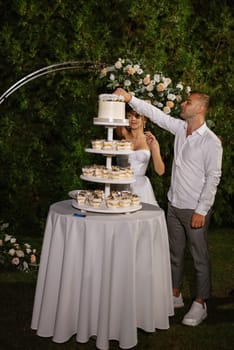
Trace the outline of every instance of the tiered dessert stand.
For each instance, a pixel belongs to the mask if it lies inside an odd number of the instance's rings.
[[[111,185],[116,184],[130,184],[136,181],[134,177],[123,179],[114,179],[100,178],[93,176],[86,176],[82,175],[79,177],[83,180],[97,183],[101,183],[105,184],[105,197],[109,196],[111,192]],[[103,207],[98,208],[85,205],[78,205],[77,201],[73,200],[73,206],[79,209],[89,211],[107,213],[127,213],[136,211],[141,209],[142,205],[125,207],[121,208],[112,208],[114,209],[106,208],[101,208]],[[129,124],[128,120],[124,119],[112,121],[107,119],[93,118],[94,125],[104,125],[107,129],[107,141],[113,141],[113,135],[114,129],[118,126],[128,126]],[[134,151],[128,150],[113,150],[115,149],[107,150],[90,148],[86,148],[85,151],[89,153],[101,154],[106,157],[106,168],[111,170],[112,166],[112,157],[122,155],[128,155]],[[70,196],[74,198],[75,191],[70,191]]]
[[[134,182],[136,182],[135,181],[134,177],[127,179],[129,178],[118,180],[120,179],[101,179],[94,177],[86,177],[82,175],[80,176],[83,180],[101,183],[105,183],[105,195],[106,197],[110,195],[111,184],[130,184]],[[129,150],[120,150],[122,151],[114,150],[98,150],[90,148],[88,148],[84,150],[89,153],[104,154],[102,155],[106,157],[106,168],[111,170],[112,166],[112,158],[113,156],[122,155],[128,155],[133,151]],[[99,118],[94,118],[94,124],[97,125],[104,125],[107,129],[107,141],[113,141],[113,131],[116,126],[124,126],[128,125],[128,120],[116,123],[112,122],[102,121],[101,122]]]

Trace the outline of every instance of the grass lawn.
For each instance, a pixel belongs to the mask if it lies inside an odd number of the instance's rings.
[[[197,327],[186,327],[181,324],[181,320],[185,312],[190,306],[194,282],[191,267],[192,262],[190,256],[186,254],[186,273],[183,293],[185,300],[185,308],[176,310],[175,316],[170,318],[170,329],[165,331],[157,331],[153,333],[146,333],[140,330],[138,332],[138,345],[133,349],[146,350],[164,349],[177,350],[204,350],[226,350],[234,348],[234,295],[229,293],[234,289],[234,229],[229,228],[223,229],[211,229],[209,237],[210,254],[212,270],[212,286],[213,284],[212,296],[208,303],[208,317],[202,324]],[[77,343],[74,336],[68,342],[61,344],[54,343],[50,338],[40,338],[30,327],[37,273],[34,271],[29,273],[17,272],[0,272],[0,350],[88,350],[96,349],[95,344],[95,340],[91,339],[88,343],[84,344]],[[110,341],[110,350],[119,349],[117,341]]]

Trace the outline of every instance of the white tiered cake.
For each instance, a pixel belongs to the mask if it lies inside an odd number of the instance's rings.
[[[99,94],[98,109],[98,117],[94,119],[95,124],[109,123],[118,124],[128,124],[128,120],[126,119],[125,118],[125,103],[122,96],[120,96],[113,94],[101,94],[100,96]]]

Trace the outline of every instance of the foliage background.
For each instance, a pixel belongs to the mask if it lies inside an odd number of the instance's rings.
[[[97,111],[97,95],[104,90],[98,78],[99,67],[106,63],[112,64],[119,57],[140,60],[153,71],[160,70],[174,81],[181,81],[195,89],[206,91],[211,96],[213,103],[212,111],[208,119],[212,130],[221,137],[224,149],[222,178],[217,194],[214,208],[213,225],[234,225],[234,216],[232,207],[233,197],[233,120],[232,116],[233,94],[234,6],[231,0],[174,0],[119,0],[118,2],[90,0],[56,0],[52,1],[44,0],[0,0],[0,95],[20,79],[36,70],[49,65],[69,61],[83,62],[82,69],[52,73],[30,82],[19,89],[0,105],[0,149],[1,165],[0,170],[1,208],[0,219],[9,222],[14,229],[23,234],[42,233],[49,205],[56,201],[68,198],[67,191],[90,186],[80,180],[81,167],[94,161],[93,157],[84,151],[92,138],[107,135],[103,127],[93,126],[93,120]],[[173,137],[156,126],[148,123],[148,128],[152,130],[159,139],[166,166],[166,174],[161,178],[154,174],[152,166],[148,171],[160,205],[166,209],[166,194],[169,186],[173,144]],[[94,162],[105,162],[102,157]]]

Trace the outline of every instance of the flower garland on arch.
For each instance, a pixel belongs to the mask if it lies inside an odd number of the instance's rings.
[[[100,73],[100,78],[107,89],[114,91],[117,87],[121,87],[136,97],[146,100],[162,110],[167,114],[170,114],[178,117],[180,113],[180,104],[184,95],[188,94],[191,90],[190,86],[186,86],[181,82],[174,84],[171,78],[167,77],[161,72],[155,72],[151,73],[146,70],[140,62],[135,63],[131,60],[127,58],[120,58],[112,65],[110,65],[103,68]]]

